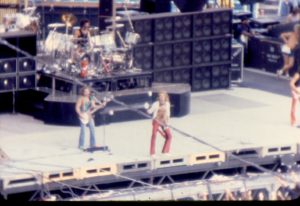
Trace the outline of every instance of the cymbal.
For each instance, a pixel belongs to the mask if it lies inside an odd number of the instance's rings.
[[[124,24],[115,24],[115,28],[118,29],[124,27]],[[107,26],[107,29],[113,29],[113,25],[109,25],[111,26]]]
[[[30,12],[36,10],[36,7],[26,7],[28,8],[24,8],[23,11],[26,12]]]
[[[61,23],[51,23],[53,24],[48,24],[48,28],[51,28],[49,29],[54,28],[58,28],[65,27],[65,24]]]
[[[77,22],[77,18],[71,13],[64,13],[63,15],[62,13],[61,19],[66,25],[67,27],[71,27]]]
[[[114,17],[112,17],[105,19],[106,24],[107,23],[110,23],[114,21],[118,21],[122,19],[122,17],[118,16],[117,15],[115,19],[112,18]]]

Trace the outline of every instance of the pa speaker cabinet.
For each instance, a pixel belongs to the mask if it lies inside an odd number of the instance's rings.
[[[114,12],[114,1],[116,0],[99,0],[99,27],[100,31],[102,31],[106,29],[106,26],[110,25],[110,23],[106,21],[108,20],[113,16]]]
[[[35,34],[31,32],[24,31],[20,32],[12,32],[0,34],[0,39],[2,39],[12,45],[28,53],[33,56],[36,56],[37,52],[36,43],[36,34]],[[24,54],[21,53],[11,48],[4,42],[0,42],[0,59],[5,58],[9,58],[24,57]]]
[[[205,5],[206,3],[207,5],[208,0],[174,0],[174,2],[181,12],[186,12],[201,11]]]
[[[141,0],[140,3],[140,11],[146,12],[149,13],[160,13],[169,12],[171,11],[171,7],[170,0]]]

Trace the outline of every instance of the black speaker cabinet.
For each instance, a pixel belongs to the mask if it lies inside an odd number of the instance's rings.
[[[106,26],[110,25],[110,23],[106,21],[109,19],[113,16],[113,8],[114,0],[99,0],[99,27],[100,31],[102,31],[106,29]]]
[[[149,13],[160,13],[169,12],[171,11],[171,7],[170,0],[140,0],[140,11],[146,12]]]
[[[174,0],[174,2],[178,8],[181,12],[188,12],[197,11],[201,11],[205,5],[206,3],[207,5],[208,0]]]
[[[15,73],[16,71],[16,58],[12,58],[8,59],[0,59],[0,76],[6,74],[11,73]]]
[[[33,74],[27,75],[20,75],[18,81],[18,85],[19,85],[18,89],[20,90],[25,89],[34,88],[36,83],[36,77],[34,72]]]
[[[11,76],[3,77],[5,76],[1,77],[0,75],[0,93],[3,92],[8,92],[14,90],[16,90],[16,78],[15,76]]]
[[[16,47],[28,53],[33,56],[36,56],[37,52],[36,41],[36,34],[29,32],[21,31],[23,32],[12,32],[0,34],[0,38],[1,38]],[[24,57],[24,54],[20,53],[6,45],[5,43],[1,42],[0,43],[0,59],[13,58],[20,57]]]

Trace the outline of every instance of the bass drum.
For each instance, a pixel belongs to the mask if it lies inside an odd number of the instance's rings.
[[[55,31],[50,31],[46,39],[45,44],[45,51],[46,53],[50,53],[54,52],[57,48],[58,46],[57,37],[58,33]]]

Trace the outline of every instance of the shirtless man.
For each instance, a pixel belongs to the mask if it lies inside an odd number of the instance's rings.
[[[294,27],[294,31],[292,32],[290,32],[282,33],[280,37],[283,39],[284,43],[283,48],[282,46],[282,51],[284,59],[284,64],[282,69],[277,71],[278,76],[279,75],[281,75],[285,74],[288,78],[289,76],[289,72],[288,74],[289,69],[293,67],[295,59],[294,55],[295,49],[299,43],[300,37],[300,24],[296,24]]]
[[[160,92],[158,96],[158,101],[154,102],[150,109],[147,111],[149,114],[153,114],[153,118],[152,125],[153,126],[152,131],[151,143],[150,150],[150,154],[151,156],[155,155],[155,149],[156,135],[158,131],[165,139],[165,142],[162,151],[162,153],[169,153],[172,136],[171,133],[170,128],[167,127],[170,117],[170,103],[168,94],[165,92]]]

